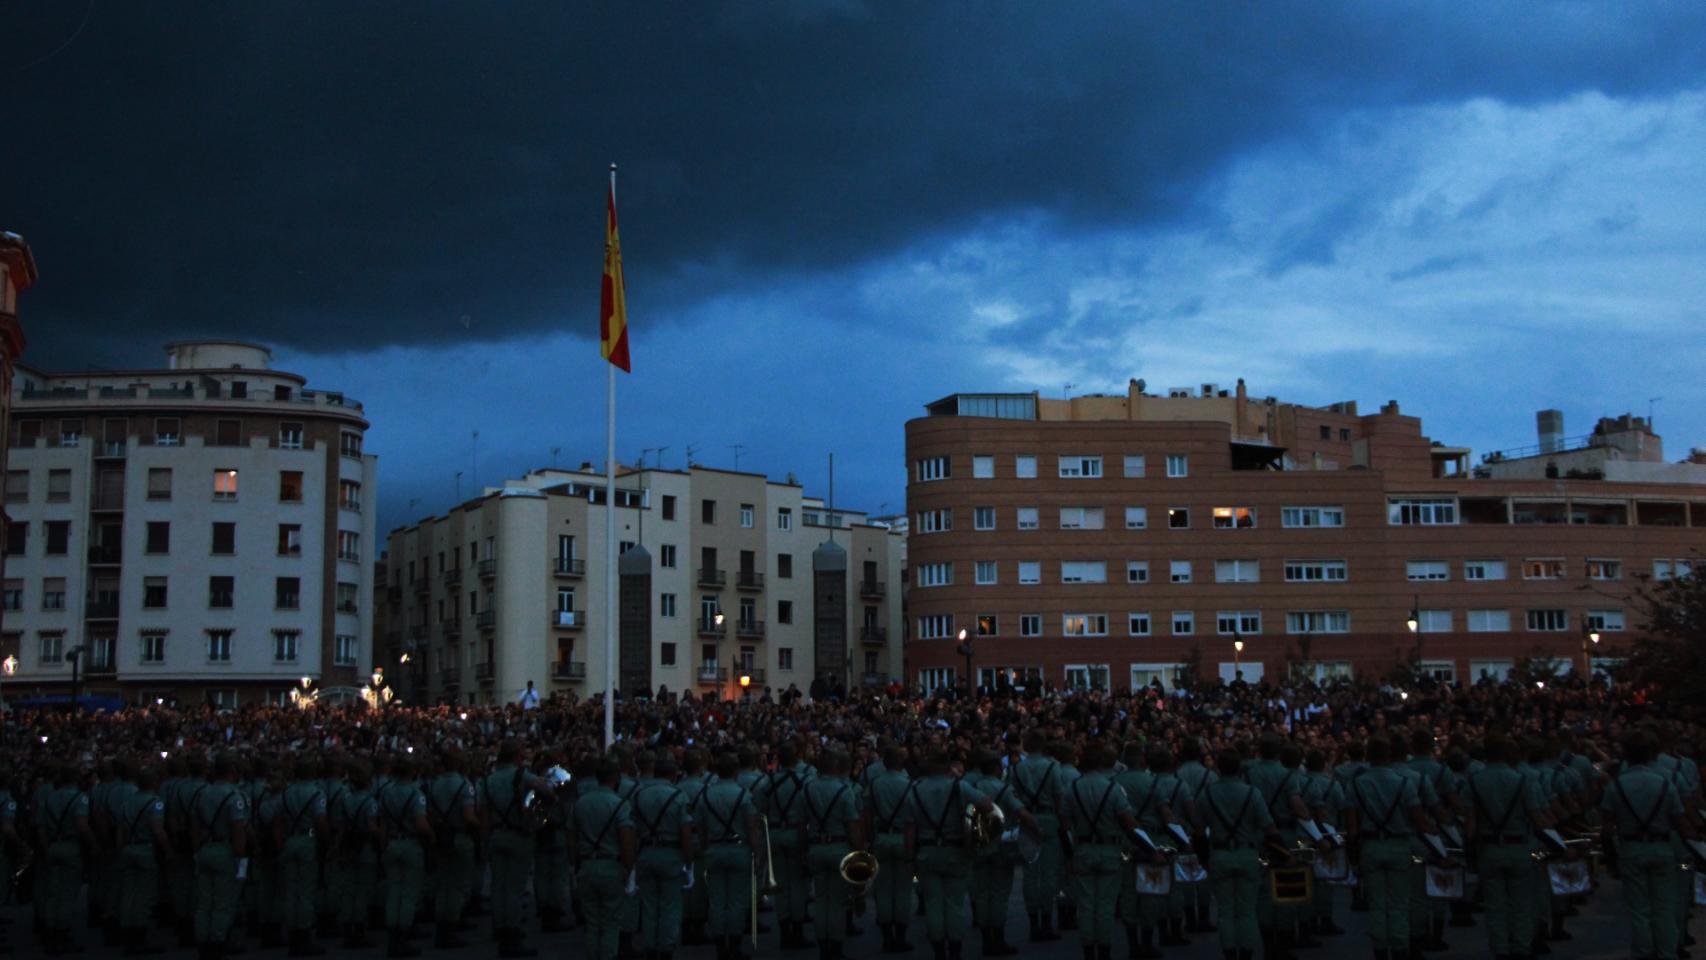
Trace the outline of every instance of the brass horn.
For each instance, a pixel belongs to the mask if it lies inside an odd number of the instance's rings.
[[[963,821],[966,834],[975,846],[984,847],[998,842],[1005,829],[1005,815],[999,806],[991,806],[987,812],[980,810],[977,804],[968,804],[964,810]]]
[[[867,851],[856,850],[849,853],[840,861],[839,871],[843,881],[857,888],[861,894],[875,878],[879,870],[879,861],[875,855]]]

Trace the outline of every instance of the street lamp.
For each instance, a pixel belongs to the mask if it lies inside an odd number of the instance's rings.
[[[299,678],[299,686],[291,689],[289,695],[291,702],[299,708],[305,710],[312,706],[317,698],[318,692],[312,689],[313,679],[305,675]]]
[[[966,670],[967,692],[968,698],[975,696],[975,685],[973,677],[973,646],[968,640],[968,634],[966,628],[961,628],[958,632],[957,637],[958,641],[957,652],[963,655],[966,659]]]
[[[720,674],[721,652],[721,647],[724,637],[723,628],[725,621],[725,616],[719,605],[712,618],[713,623],[716,628],[716,657],[710,669],[710,680],[720,686],[721,678]],[[722,699],[720,691],[718,700]]]
[[[16,674],[19,664],[18,659],[16,655],[9,655],[2,661],[0,661],[0,674],[9,679]],[[0,704],[4,704],[4,697],[0,695]]]
[[[1235,668],[1234,681],[1240,679],[1241,671],[1241,654],[1244,648],[1245,644],[1241,637],[1241,634],[1235,631],[1234,636]]]
[[[1588,617],[1584,616],[1582,631],[1583,636],[1582,641],[1583,676],[1585,681],[1591,682],[1593,673],[1591,665],[1590,652],[1590,644],[1597,645],[1600,641],[1600,634],[1598,630],[1594,629]]]
[[[67,651],[65,656],[72,664],[72,704],[74,708],[80,698],[81,678],[81,659],[87,651],[86,645],[78,645]]]

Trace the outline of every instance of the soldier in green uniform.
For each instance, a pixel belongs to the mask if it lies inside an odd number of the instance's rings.
[[[203,960],[217,960],[224,955],[235,914],[241,882],[248,876],[248,848],[249,804],[235,784],[239,769],[236,757],[223,752],[215,760],[212,772],[213,779],[194,793],[194,802],[189,811],[196,881],[194,932]]]
[[[425,787],[429,821],[433,828],[435,843],[432,860],[436,949],[466,947],[456,929],[474,882],[476,838],[480,825],[475,788],[466,775],[466,761],[460,751],[448,747],[439,757],[440,773]]]
[[[250,805],[251,823],[248,839],[252,870],[244,888],[253,890],[262,948],[282,947],[285,907],[280,892],[279,869],[279,839],[275,828],[284,791],[288,786],[285,765],[256,757],[251,768],[253,791],[239,784],[238,788]]]
[[[80,949],[72,938],[86,852],[93,850],[94,838],[90,822],[89,794],[80,787],[77,769],[66,762],[52,767],[53,789],[44,797],[36,818],[38,845],[46,854],[39,871],[38,896],[41,900],[43,942],[51,956]]]
[[[1350,791],[1350,783],[1369,768],[1365,760],[1364,741],[1354,739],[1344,746],[1344,756],[1334,762],[1333,777],[1341,787],[1344,803],[1339,812],[1342,821],[1346,817],[1353,801]],[[1359,881],[1352,889],[1351,908],[1353,912],[1364,912],[1368,911],[1367,886]],[[1349,864],[1353,870],[1357,867],[1354,856]]]
[[[1063,931],[1076,930],[1078,925],[1076,896],[1077,888],[1072,876],[1074,865],[1071,857],[1067,855],[1063,845],[1060,878],[1060,889],[1056,903],[1059,929]],[[1075,744],[1058,740],[1050,744],[1049,751],[1057,763],[1057,790],[1063,798],[1070,785],[1081,775],[1076,765],[1078,752]],[[1063,825],[1067,819],[1066,812],[1062,808],[1059,812]]]
[[[557,932],[566,929],[564,919],[571,877],[567,855],[568,851],[566,827],[575,792],[572,780],[566,784],[560,784],[554,792],[535,831],[534,890],[543,932]],[[551,771],[562,766],[562,757],[553,751],[546,751],[536,763],[535,770],[542,778],[554,781]]]
[[[1436,741],[1430,730],[1417,728],[1410,734],[1410,753],[1405,765],[1419,779],[1418,792],[1430,816],[1436,824],[1453,822],[1461,813],[1455,805],[1455,796],[1448,790],[1449,770],[1436,757]],[[1416,870],[1411,898],[1411,918],[1412,938],[1422,948],[1431,951],[1444,950],[1445,909],[1442,902],[1426,895],[1425,870]]]
[[[709,910],[709,896],[705,873],[705,860],[701,857],[693,863],[694,883],[684,896],[682,946],[702,946],[708,942],[705,929]],[[716,782],[717,776],[707,768],[708,758],[704,749],[693,747],[684,752],[684,772],[679,786],[687,802],[688,813],[699,824],[699,807],[706,789]]]
[[[1279,844],[1291,848],[1299,836],[1298,821],[1309,819],[1308,809],[1302,799],[1303,776],[1296,767],[1280,760],[1285,746],[1278,734],[1267,734],[1258,741],[1259,759],[1244,765],[1243,771],[1247,782],[1258,790],[1279,834]],[[1297,908],[1273,903],[1271,885],[1262,883],[1258,892],[1258,923],[1268,948],[1264,953],[1272,960],[1287,960],[1296,944]]]
[[[619,957],[628,958],[634,956],[634,943],[640,928],[640,898],[634,894],[622,898],[619,905],[620,915],[620,943],[618,953]],[[635,752],[627,746],[619,745],[612,751],[618,763],[620,778],[616,789],[619,797],[628,803],[631,813],[634,800],[639,788]]]
[[[1145,757],[1150,771],[1157,778],[1157,794],[1174,824],[1188,837],[1190,826],[1195,823],[1192,802],[1183,782],[1177,775],[1174,758],[1170,748],[1156,741],[1148,746]],[[1190,942],[1186,934],[1186,885],[1179,881],[1176,868],[1169,864],[1173,876],[1170,889],[1162,904],[1162,922],[1158,943],[1162,946],[1182,946]],[[1173,844],[1176,849],[1179,841],[1175,835]]]
[[[336,910],[344,948],[357,949],[372,946],[365,934],[379,860],[379,818],[378,801],[371,785],[371,776],[365,763],[353,762],[348,765],[348,788],[340,794],[329,810],[329,818],[335,825],[336,845],[331,855],[329,894]]]
[[[1384,736],[1375,736],[1366,745],[1369,768],[1351,781],[1351,806],[1347,815],[1347,826],[1358,851],[1359,880],[1368,887],[1371,932],[1376,960],[1393,960],[1410,949],[1409,901],[1413,884],[1413,844],[1418,833],[1428,832],[1429,824],[1414,780],[1396,767],[1393,743]]]
[[[1023,735],[1024,756],[1008,773],[1019,800],[1035,818],[1041,835],[1041,852],[1036,862],[1025,866],[1023,874],[1023,897],[1030,925],[1029,938],[1032,943],[1058,940],[1054,912],[1064,854],[1060,841],[1060,821],[1058,815],[1059,763],[1047,754],[1048,742],[1043,730],[1033,728]]]
[[[173,843],[174,853],[167,865],[166,888],[169,894],[181,946],[190,947],[196,944],[194,922],[196,909],[195,850],[192,839],[192,810],[196,797],[206,786],[207,762],[202,752],[191,750],[184,756],[174,755],[169,758],[169,769],[174,769],[178,775],[172,780],[172,788],[164,791],[168,821],[168,834]]]
[[[852,892],[840,872],[840,863],[852,850],[864,849],[864,830],[854,783],[847,779],[851,759],[843,752],[831,751],[824,755],[822,775],[806,785],[802,801],[806,809],[807,866],[814,891],[817,943],[821,960],[839,960],[842,954],[846,929],[844,924]]]
[[[1111,779],[1125,791],[1135,822],[1154,839],[1161,840],[1173,814],[1166,806],[1168,800],[1162,792],[1162,781],[1150,767],[1148,752],[1142,742],[1134,740],[1126,744],[1122,752],[1124,770],[1114,774]],[[1123,869],[1118,872],[1118,906],[1116,912],[1125,929],[1132,960],[1151,960],[1161,955],[1157,947],[1157,931],[1161,924],[1166,897],[1138,893],[1136,869]],[[1124,846],[1134,852],[1135,846],[1128,841]]]
[[[1180,743],[1179,760],[1175,774],[1181,785],[1180,800],[1171,804],[1174,810],[1180,810],[1183,805],[1199,805],[1205,787],[1216,780],[1216,774],[1204,764],[1203,745],[1199,739],[1191,737]],[[1204,880],[1179,880],[1176,875],[1174,888],[1181,903],[1187,931],[1197,933],[1213,932],[1215,928],[1210,919],[1210,884]]]
[[[1324,751],[1312,747],[1304,756],[1305,775],[1302,798],[1310,814],[1323,831],[1336,830],[1344,802],[1343,793],[1337,781],[1326,772],[1326,757]],[[1306,921],[1306,929],[1317,936],[1335,936],[1345,932],[1333,920],[1334,886],[1317,878],[1312,888],[1312,898]]]
[[[158,887],[157,864],[168,851],[168,840],[165,830],[165,807],[155,791],[159,775],[157,768],[150,765],[142,768],[134,776],[133,789],[126,796],[116,818],[121,853],[118,886],[117,916],[126,956],[152,955],[162,951],[147,944],[148,927],[157,901]]]
[[[1061,798],[1061,815],[1072,839],[1070,856],[1074,903],[1085,912],[1077,918],[1080,945],[1086,960],[1109,960],[1121,889],[1122,855],[1138,825],[1130,798],[1111,774],[1113,755],[1111,749],[1101,744],[1093,744],[1082,753],[1082,774],[1072,781]]]
[[[324,949],[314,942],[316,911],[314,899],[317,885],[320,840],[327,832],[326,799],[319,781],[318,764],[311,754],[302,754],[295,761],[293,780],[280,795],[277,813],[272,819],[273,842],[278,854],[278,887],[282,925],[287,935],[290,956],[316,956],[324,954]]]
[[[927,929],[935,960],[960,960],[967,923],[967,890],[971,868],[964,817],[968,804],[986,812],[993,809],[992,800],[951,773],[949,756],[939,749],[931,753],[923,766],[924,777],[914,786],[909,810],[903,815],[907,859],[915,861],[924,905]]]
[[[905,938],[913,906],[912,879],[914,873],[911,862],[907,859],[903,826],[903,818],[914,785],[906,770],[906,750],[890,743],[882,757],[882,772],[872,777],[865,797],[869,823],[873,832],[872,850],[879,863],[879,871],[873,883],[877,923],[882,935],[882,953],[910,953],[913,947]]]
[[[18,804],[13,792],[16,788],[11,769],[0,766],[0,878],[12,876],[13,865],[22,855],[22,840],[17,827]],[[0,944],[4,944],[4,930],[0,928]]]
[[[1005,941],[1005,926],[1018,860],[1013,853],[999,844],[987,844],[974,851],[973,873],[971,882],[972,914],[982,940],[982,955],[987,957],[1010,956],[1018,952]],[[1003,777],[1001,756],[985,751],[975,755],[972,762],[980,774],[968,777],[968,783],[991,798],[1009,828],[1019,823],[1024,810],[1011,782]],[[879,854],[879,864],[886,867]]]
[[[781,928],[780,944],[783,950],[804,948],[813,945],[805,938],[804,928],[809,880],[806,871],[807,853],[803,830],[806,824],[806,810],[802,799],[805,788],[814,775],[800,759],[798,745],[791,740],[778,747],[778,767],[764,779],[760,792],[760,807],[767,821],[773,862],[779,888],[776,892],[776,908]]]
[[[501,957],[531,957],[537,953],[523,943],[523,898],[527,881],[533,869],[535,815],[529,803],[545,806],[551,802],[553,785],[527,771],[522,742],[510,737],[499,745],[496,767],[482,781],[480,797],[487,818],[493,924],[499,941]]]
[[[613,960],[618,948],[625,879],[636,863],[636,841],[631,806],[615,792],[620,782],[620,766],[613,758],[606,758],[596,761],[596,786],[581,792],[570,815],[569,838],[570,859],[576,870],[576,889],[586,926],[586,953],[590,960]]]
[[[737,960],[741,957],[739,942],[750,921],[754,863],[763,855],[757,810],[753,804],[750,789],[738,784],[739,762],[735,755],[725,753],[716,759],[716,780],[701,793],[695,823],[705,852],[701,855],[708,895],[708,934],[716,948],[717,960]]]
[[[1513,768],[1517,746],[1500,734],[1489,734],[1484,741],[1489,763],[1466,781],[1471,804],[1465,820],[1477,845],[1480,883],[1488,908],[1485,918],[1490,949],[1496,958],[1527,954],[1535,922],[1530,892],[1534,867],[1535,830],[1552,825],[1546,803],[1532,777]]]
[[[1258,889],[1264,884],[1259,849],[1264,842],[1278,842],[1279,835],[1264,797],[1242,777],[1243,757],[1235,748],[1224,748],[1216,758],[1217,777],[1205,786],[1196,801],[1197,827],[1196,841],[1199,857],[1205,855],[1218,914],[1216,931],[1224,954],[1231,960],[1251,960],[1259,936],[1258,909]]]
[[[410,930],[414,922],[424,878],[425,860],[424,851],[434,845],[433,832],[426,813],[426,799],[415,783],[417,765],[410,757],[400,756],[392,760],[391,779],[377,795],[386,884],[385,919],[388,957],[413,957],[420,951],[409,943]]]
[[[636,763],[641,782],[632,807],[640,847],[636,868],[636,881],[641,902],[640,946],[647,960],[669,960],[680,938],[685,868],[694,859],[694,830],[684,794],[673,785],[678,772],[673,758],[657,758],[648,751],[639,754]]]
[[[128,768],[127,757],[105,759],[97,765],[95,781],[88,788],[90,807],[90,825],[95,842],[87,869],[87,901],[88,925],[100,929],[106,946],[113,946],[119,943],[119,928],[117,924],[117,892],[115,886],[120,859],[119,855],[121,840],[118,835],[116,812],[111,805],[116,786],[133,775]]]
[[[1674,916],[1678,899],[1673,889],[1684,882],[1684,874],[1678,870],[1673,838],[1676,834],[1692,840],[1696,833],[1687,816],[1686,806],[1670,777],[1654,764],[1656,744],[1652,736],[1641,730],[1626,735],[1622,747],[1623,767],[1604,792],[1600,803],[1604,849],[1614,851],[1632,927],[1631,941],[1634,958],[1666,960],[1679,955],[1681,927]]]

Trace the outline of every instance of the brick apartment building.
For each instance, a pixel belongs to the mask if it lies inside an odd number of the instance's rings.
[[[1706,540],[1706,455],[1666,464],[1659,439],[1641,418],[1604,419],[1589,436],[1565,440],[1557,412],[1542,412],[1540,445],[1490,456],[1471,471],[1469,449],[1433,443],[1395,401],[1362,416],[1353,401],[1315,408],[1248,396],[1241,379],[1231,392],[1208,385],[1154,397],[1134,380],[1126,393],[1048,400],[1033,394],[956,394],[927,405],[927,415],[906,424],[909,523],[908,680],[927,689],[964,681],[959,635],[964,630],[980,685],[1031,677],[1052,686],[1126,688],[1159,677],[1170,686],[1183,662],[1198,658],[1203,679],[1274,678],[1293,670],[1316,676],[1380,675],[1413,658],[1435,676],[1466,681],[1504,676],[1525,657],[1548,658],[1564,671],[1612,658],[1641,638],[1627,595],[1640,578],[1683,575]]]

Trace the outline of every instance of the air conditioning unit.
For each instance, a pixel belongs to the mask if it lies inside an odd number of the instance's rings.
[[[1215,397],[1218,392],[1218,388],[1216,384],[1212,383],[1203,383],[1201,386],[1201,397]]]
[[[1169,398],[1190,398],[1192,394],[1189,388],[1179,387],[1170,387],[1167,394]]]

